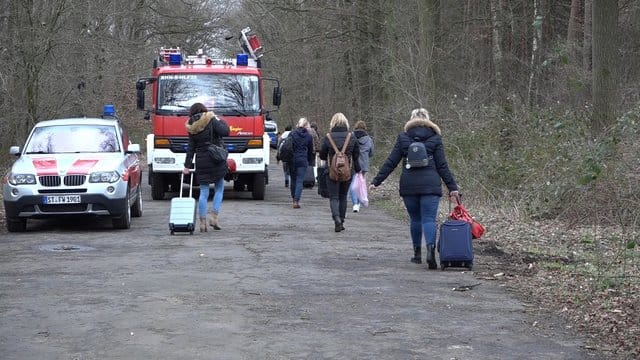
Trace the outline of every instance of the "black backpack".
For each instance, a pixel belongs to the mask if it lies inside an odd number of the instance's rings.
[[[291,132],[288,136],[282,139],[278,147],[277,156],[277,160],[284,162],[289,162],[293,161],[294,152],[293,145],[293,135]]]
[[[409,145],[407,152],[406,163],[405,167],[408,169],[425,167],[429,165],[429,159],[433,157],[428,155],[424,142],[420,141],[419,138],[414,138],[414,142]]]

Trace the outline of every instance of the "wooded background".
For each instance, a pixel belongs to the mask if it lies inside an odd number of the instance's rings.
[[[156,47],[177,45],[191,53],[202,47],[209,54],[235,55],[238,39],[224,40],[248,25],[259,34],[265,49],[263,60],[265,75],[279,78],[283,89],[283,105],[274,115],[281,128],[305,115],[325,132],[334,112],[344,112],[352,123],[364,119],[377,144],[376,164],[383,160],[413,108],[425,107],[442,128],[450,164],[468,198],[499,207],[512,207],[532,218],[562,218],[576,222],[596,216],[595,221],[618,221],[630,226],[637,224],[639,166],[638,125],[640,118],[640,0],[334,0],[241,0],[123,0],[101,1],[71,0],[0,1],[0,144],[4,149],[23,142],[33,124],[44,119],[83,114],[98,115],[104,103],[112,102],[142,144],[150,125],[135,108],[135,79],[149,75]]]

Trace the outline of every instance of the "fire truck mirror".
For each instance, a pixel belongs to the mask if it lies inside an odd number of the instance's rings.
[[[136,83],[136,89],[139,90],[145,90],[146,88],[146,81],[144,80],[138,80]]]
[[[137,92],[137,108],[140,110],[144,110],[145,106],[145,94],[144,90],[138,89]]]
[[[276,106],[280,106],[281,104],[281,98],[282,94],[281,92],[281,88],[277,86],[278,87],[274,87],[273,92],[273,105]]]

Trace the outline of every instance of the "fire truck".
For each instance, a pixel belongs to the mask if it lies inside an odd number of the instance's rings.
[[[200,102],[229,124],[231,134],[223,139],[228,152],[229,173],[225,177],[225,181],[232,181],[234,191],[250,191],[254,200],[263,200],[268,182],[270,139],[265,130],[265,115],[272,111],[265,108],[263,82],[275,83],[272,94],[273,106],[279,107],[281,100],[281,91],[278,80],[263,77],[261,60],[263,51],[258,38],[248,27],[240,32],[239,39],[242,50],[235,58],[219,59],[209,57],[200,50],[194,55],[184,55],[180,48],[159,48],[153,63],[152,76],[138,79],[136,84],[138,109],[146,111],[145,119],[151,118],[153,130],[146,138],[146,149],[149,179],[152,191],[152,200],[164,199],[165,193],[181,190],[180,176],[188,147],[188,137],[185,126],[191,105]],[[145,109],[145,90],[149,84],[152,92],[150,109]]]

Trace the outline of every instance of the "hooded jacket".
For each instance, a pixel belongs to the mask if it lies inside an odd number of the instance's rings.
[[[452,174],[449,170],[439,129],[436,125],[429,121],[415,119],[408,121],[405,125],[405,131],[398,135],[395,145],[372,182],[373,186],[378,186],[387,178],[400,162],[402,162],[402,173],[400,179],[399,190],[400,196],[423,195],[433,195],[442,196],[442,182],[444,182],[450,192],[459,190]],[[424,142],[428,155],[432,156],[427,167],[406,169],[405,164],[409,146],[415,139]]]
[[[312,136],[306,128],[302,127],[299,127],[291,131],[292,132],[288,135],[293,137],[293,156],[292,165],[294,168],[299,167],[306,167],[314,163],[315,156]]]
[[[358,160],[360,153],[358,141],[354,135],[352,134],[344,154],[351,157],[351,161],[352,169],[358,172],[361,170],[360,165]],[[347,128],[343,126],[337,126],[332,128],[330,134],[335,143],[338,150],[342,149],[346,139],[347,135],[349,132]],[[326,135],[323,139],[319,155],[320,159],[327,161],[333,157],[335,152]]]
[[[364,172],[369,172],[370,159],[373,155],[374,146],[372,138],[368,134],[365,130],[361,129],[357,129],[353,131],[353,133],[358,141],[359,149],[359,156],[358,161],[360,166],[360,170]]]
[[[187,152],[184,166],[188,168],[192,168],[192,159],[195,152],[196,158],[195,171],[198,184],[213,184],[225,176],[228,168],[226,161],[218,164],[214,163],[207,148],[210,144],[214,144],[225,147],[222,137],[229,135],[229,127],[225,121],[216,117],[212,112],[193,114],[185,124],[189,137],[189,147]]]

